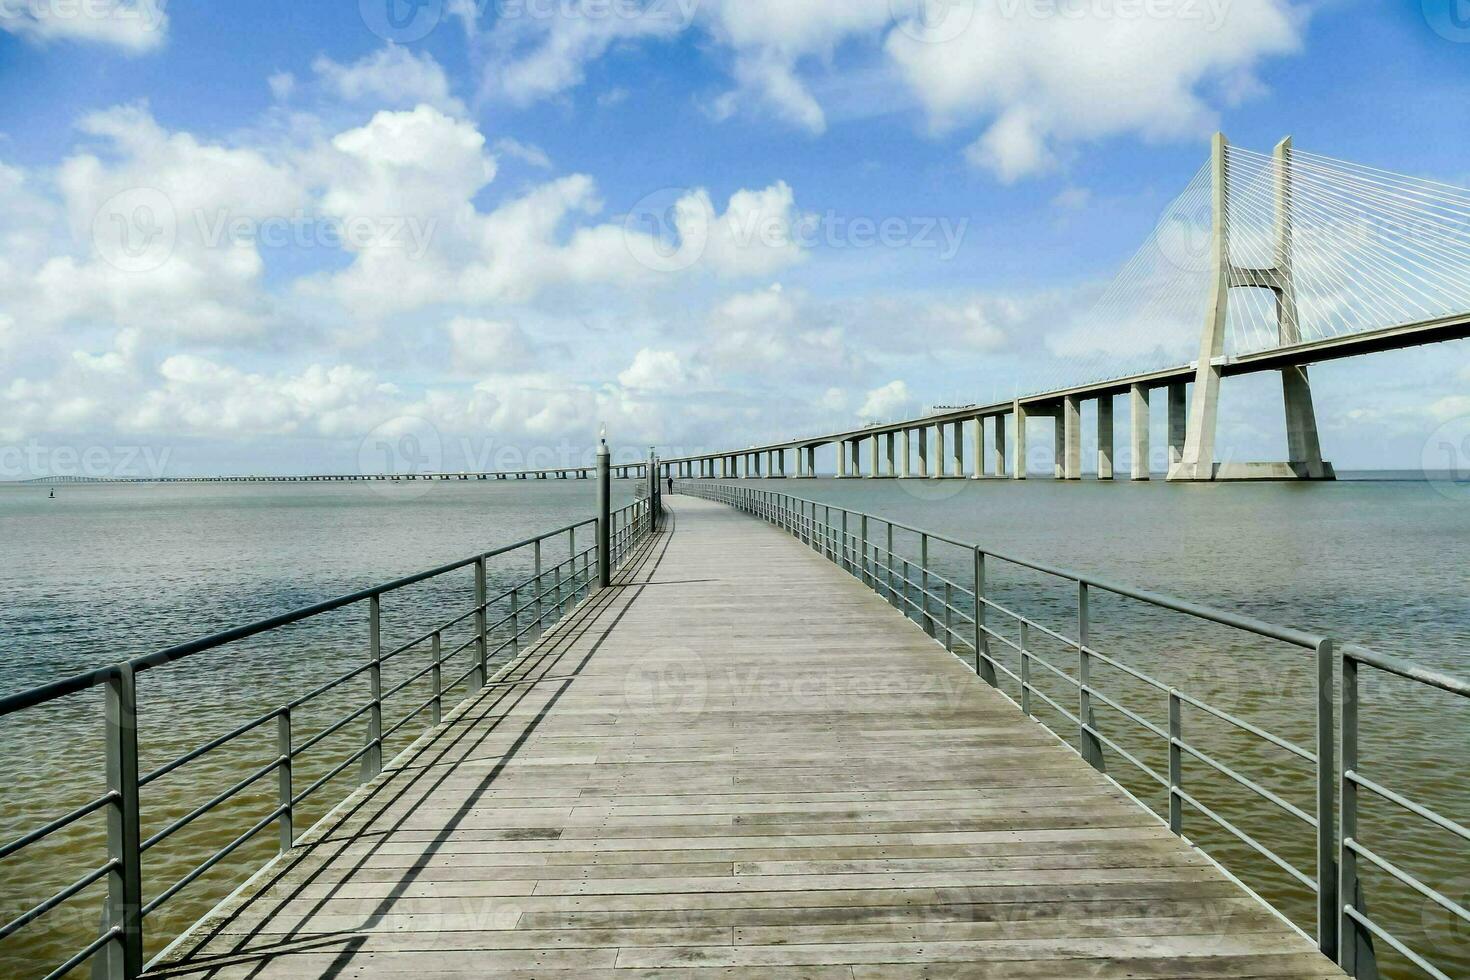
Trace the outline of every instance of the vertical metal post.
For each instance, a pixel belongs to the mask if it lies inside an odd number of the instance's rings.
[[[1341,735],[1341,831],[1339,837],[1339,879],[1335,913],[1338,918],[1339,964],[1350,977],[1358,975],[1359,925],[1347,914],[1347,907],[1356,905],[1359,887],[1356,856],[1351,847],[1357,836],[1358,811],[1357,788],[1351,777],[1355,775],[1359,762],[1359,705],[1358,662],[1350,655],[1344,655],[1341,660],[1342,704]]]
[[[610,587],[611,577],[611,534],[609,453],[605,439],[600,442],[596,455],[597,477],[596,502],[597,530],[598,583],[600,588]]]
[[[473,688],[483,688],[488,682],[488,647],[487,624],[487,574],[486,559],[482,556],[475,564],[475,588],[477,612],[475,616],[477,663]]]
[[[861,555],[860,564],[860,580],[866,585],[872,585],[868,562],[868,516],[864,513],[860,518],[860,551]]]
[[[371,700],[368,715],[367,750],[363,757],[361,765],[361,781],[365,783],[377,777],[382,771],[382,684],[381,677],[380,596],[374,594],[369,600],[369,622],[371,667],[368,672]]]
[[[844,507],[841,512],[842,519],[841,524],[840,549],[841,559],[840,566],[849,572],[853,571],[850,557],[850,549],[848,525],[849,513]]]
[[[1085,760],[1099,771],[1106,771],[1101,741],[1095,733],[1096,723],[1091,701],[1091,656],[1088,649],[1090,627],[1089,590],[1086,583],[1078,582],[1078,620],[1077,624],[1079,659],[1079,748]]]
[[[998,679],[994,664],[990,657],[990,652],[986,630],[987,612],[985,603],[986,589],[986,554],[977,548],[974,554],[975,608],[974,636],[975,664],[977,674],[992,687],[998,687]]]
[[[1182,787],[1182,703],[1179,693],[1176,689],[1170,689],[1168,710],[1169,740],[1168,758],[1169,794],[1169,826],[1172,833],[1183,836],[1183,801],[1179,793]]]
[[[573,527],[568,530],[569,539],[568,550],[569,557],[568,566],[572,581],[572,588],[571,601],[574,605],[580,597],[582,583],[577,568],[576,529]]]
[[[442,640],[440,632],[435,632],[431,638],[431,654],[433,659],[431,671],[431,700],[430,715],[431,725],[436,726],[442,722]]]
[[[1027,649],[1028,632],[1028,624],[1022,621],[1019,625],[1020,668],[1021,684],[1021,706],[1024,714],[1028,717],[1032,715],[1031,677],[1031,670],[1030,655]]]
[[[824,505],[823,532],[824,552],[825,550],[827,559],[835,563],[835,553],[832,548],[831,511],[830,505]]]
[[[954,649],[954,636],[952,620],[952,584],[946,580],[944,588],[944,618],[945,644],[946,650],[952,653]]]
[[[518,656],[520,651],[519,606],[519,586],[514,586],[511,591],[510,598],[510,615],[512,656]]]
[[[929,538],[927,534],[920,534],[920,553],[921,585],[920,600],[922,604],[921,624],[929,636],[934,637],[936,632],[935,624],[930,614],[929,589]]]
[[[534,543],[533,553],[535,584],[535,602],[536,632],[538,637],[545,631],[543,597],[544,590],[543,583],[543,551],[542,540],[538,538]]]
[[[890,601],[896,608],[901,608],[897,593],[894,587],[894,579],[896,568],[896,564],[894,552],[894,529],[891,520],[887,523],[886,538],[886,558],[888,593]]]
[[[1339,938],[1338,924],[1339,910],[1336,821],[1336,782],[1334,684],[1335,648],[1332,639],[1323,639],[1317,645],[1317,818],[1318,944],[1323,954],[1334,961],[1337,957]],[[1353,896],[1349,892],[1345,897],[1350,901]]]
[[[281,812],[278,822],[279,832],[279,849],[282,854],[294,847],[293,758],[291,707],[281,708],[277,716],[278,788],[278,806]]]
[[[136,677],[132,668],[125,663],[114,670],[107,681],[105,710],[107,782],[113,801],[107,810],[107,841],[112,870],[109,874],[104,928],[120,930],[107,947],[107,971],[109,980],[131,980],[141,974],[143,965],[143,941],[141,865],[141,833],[139,805]]]

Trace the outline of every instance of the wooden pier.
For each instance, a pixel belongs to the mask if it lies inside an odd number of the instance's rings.
[[[487,688],[391,764],[294,849],[193,930],[148,976],[203,978],[393,977],[612,978],[1000,978],[1343,977],[1316,949],[875,594],[786,534],[717,503],[679,497],[664,528],[621,573],[616,586],[597,593]]]

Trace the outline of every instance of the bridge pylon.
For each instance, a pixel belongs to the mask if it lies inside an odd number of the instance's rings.
[[[1215,443],[1231,289],[1238,288],[1270,289],[1275,295],[1280,347],[1290,347],[1302,342],[1293,270],[1292,157],[1291,137],[1284,138],[1275,148],[1273,172],[1274,264],[1270,267],[1243,267],[1233,263],[1230,250],[1230,170],[1227,139],[1219,132],[1212,139],[1212,189],[1211,298],[1203,334],[1181,458],[1171,464],[1167,479],[1173,481],[1335,479],[1334,467],[1322,459],[1310,382],[1305,365],[1282,369],[1283,396],[1288,444],[1287,462],[1216,463]]]

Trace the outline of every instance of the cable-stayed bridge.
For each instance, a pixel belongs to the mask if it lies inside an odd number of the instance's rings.
[[[812,477],[818,447],[835,446],[839,477],[1027,477],[1027,420],[1054,418],[1055,477],[1081,479],[1081,405],[1097,400],[1098,478],[1114,478],[1114,398],[1129,396],[1132,479],[1150,479],[1149,419],[1153,392],[1167,392],[1169,480],[1333,479],[1333,466],[1322,457],[1308,364],[1460,338],[1470,335],[1470,190],[1296,150],[1288,137],[1268,155],[1232,146],[1217,134],[1209,160],[1165,211],[1153,232],[1089,313],[1050,341],[1066,372],[1038,391],[1006,401],[940,410],[915,418],[666,461],[668,471],[687,477]],[[1288,443],[1285,461],[1219,462],[1215,446],[1221,383],[1230,375],[1280,372]]]

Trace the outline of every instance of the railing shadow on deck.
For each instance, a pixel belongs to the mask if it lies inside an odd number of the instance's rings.
[[[1470,681],[1335,639],[1007,555],[882,517],[774,491],[724,483],[681,481],[676,493],[727,504],[783,530],[872,589],[951,652],[966,659],[979,677],[1106,774],[1109,757],[1121,761],[1138,776],[1133,789],[1109,775],[1122,791],[1210,858],[1213,863],[1353,976],[1369,980],[1380,975],[1374,939],[1391,950],[1408,974],[1452,980],[1431,958],[1413,947],[1366,909],[1361,871],[1370,868],[1470,928],[1470,909],[1361,842],[1359,794],[1365,792],[1448,838],[1470,843],[1470,828],[1365,774],[1361,769],[1360,674],[1367,671],[1412,683],[1421,695],[1431,690],[1470,700]],[[1093,603],[1104,595],[1309,652],[1313,671],[1313,745],[1308,748],[1101,651],[1094,639]],[[1186,735],[1186,714],[1251,739],[1306,769],[1312,803],[1303,806],[1239,770],[1239,763],[1221,760]],[[1209,778],[1234,787],[1309,832],[1310,861],[1292,861],[1185,786],[1188,764],[1191,786]],[[1071,636],[1001,603],[986,579],[1005,566],[1073,590]],[[1189,812],[1204,818],[1208,830],[1236,842],[1313,899],[1305,929],[1281,903],[1268,901],[1244,879],[1258,870],[1230,860],[1184,829]],[[1158,723],[1101,688],[1096,675],[1106,670],[1160,696],[1168,719]],[[1101,709],[1132,726],[1130,732],[1105,731],[1096,717]],[[1157,766],[1141,758],[1140,739],[1160,746],[1165,761]],[[1157,788],[1165,802],[1156,809],[1136,790],[1137,782]],[[1044,655],[1048,648],[1069,655],[1066,665]],[[894,534],[909,536],[907,553]]]
[[[482,696],[492,685],[490,665],[504,654],[514,659],[597,589],[599,559],[595,517],[522,541],[381,585],[1,698],[0,721],[102,690],[106,792],[60,816],[36,819],[22,835],[0,845],[0,863],[93,819],[106,819],[106,859],[63,888],[0,925],[0,944],[29,927],[44,928],[50,915],[104,891],[101,923],[94,936],[53,967],[39,967],[36,976],[56,980],[90,964],[95,978],[130,980],[143,972],[148,951],[178,937],[166,931],[145,937],[145,925],[175,898],[274,826],[279,834],[278,856],[288,855],[303,836],[295,829],[299,812],[357,765],[357,785],[371,785],[385,771],[384,746],[418,722],[419,732],[434,732],[450,713]],[[366,654],[358,665],[147,772],[140,767],[137,677],[249,639],[321,621],[335,612],[366,608]],[[270,759],[202,803],[185,810],[145,837],[143,789],[249,736],[271,735],[276,743]],[[144,874],[144,855],[232,801],[247,801],[275,776],[274,805],[175,880],[151,890]],[[390,650],[383,650],[383,598],[465,571],[473,571],[471,607]],[[654,529],[656,503],[646,497],[610,514],[608,558],[613,569],[625,563]],[[366,687],[363,699],[345,714],[300,738],[292,719],[328,694],[340,699],[353,680]],[[310,750],[340,749],[333,737],[350,735],[356,726],[365,730],[358,748],[318,765],[326,770],[301,789],[295,777]],[[531,566],[531,574],[491,593],[492,562],[512,556]],[[384,705],[421,687],[427,678],[430,694],[385,728]],[[383,667],[400,663],[414,650],[428,655],[426,663],[385,688]],[[319,821],[337,823],[344,815],[333,807]],[[547,563],[545,553],[552,542],[564,557]]]

